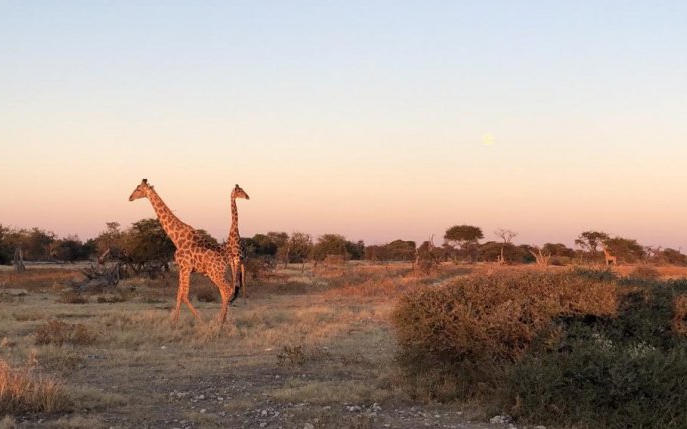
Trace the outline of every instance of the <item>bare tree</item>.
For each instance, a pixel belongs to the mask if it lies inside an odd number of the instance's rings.
[[[535,245],[534,247],[527,250],[535,257],[537,265],[541,267],[546,267],[552,255],[547,252],[543,252],[541,248]]]
[[[506,244],[511,244],[513,238],[514,238],[519,234],[511,230],[500,228],[493,232],[495,235],[499,237],[503,240],[503,244],[501,247],[501,253],[498,259],[498,263],[501,265],[505,264],[504,253],[504,248]]]

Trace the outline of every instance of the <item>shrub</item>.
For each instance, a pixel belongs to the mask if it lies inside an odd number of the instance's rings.
[[[71,406],[62,384],[54,380],[33,374],[32,367],[17,369],[11,368],[4,360],[0,359],[0,414],[19,415],[35,412],[55,412],[68,410]]]
[[[657,279],[660,277],[660,273],[657,268],[647,265],[640,265],[634,268],[630,274],[630,277],[638,278],[643,279]]]
[[[602,317],[578,316],[558,319],[552,329],[558,332],[555,342],[536,341],[524,358],[514,363],[507,377],[503,406],[513,406],[512,411],[516,417],[545,424],[602,427],[687,428],[687,392],[683,387],[687,382],[687,340],[684,336],[684,319],[687,314],[687,282],[655,282],[635,280],[620,281],[618,312],[614,317]],[[552,338],[544,333],[541,338]]]
[[[557,426],[596,427],[682,428],[687,424],[687,345],[687,280],[661,281],[632,277],[612,280],[604,271],[575,270],[567,273],[471,277],[444,288],[419,290],[404,297],[393,314],[393,322],[400,345],[399,359],[413,387],[424,386],[417,391],[434,398],[445,399],[457,396],[480,395],[521,421]]]
[[[63,293],[57,301],[61,303],[76,304],[83,304],[88,303],[88,299],[76,291],[71,290]]]
[[[437,368],[448,376],[454,376],[461,380],[457,385],[457,395],[476,394],[472,386],[494,383],[502,375],[504,362],[511,362],[520,357],[540,331],[559,314],[582,314],[611,315],[615,310],[615,286],[607,282],[591,282],[580,276],[567,274],[526,273],[521,274],[483,275],[465,278],[443,288],[421,288],[402,297],[392,316],[392,320],[400,346],[399,363],[413,376],[425,377]]]
[[[681,346],[666,352],[638,343],[634,345],[618,345],[600,337],[569,342],[570,351],[529,355],[514,366],[508,375],[506,396],[510,399],[511,411],[514,417],[540,424],[608,428],[630,427],[643,428],[682,428],[687,426],[687,390],[683,389],[687,381],[687,348]]]
[[[36,331],[36,345],[42,345],[53,344],[59,346],[64,344],[81,345],[86,345],[91,344],[95,341],[95,337],[84,324],[70,324],[57,320],[53,320],[39,327]]]
[[[611,270],[607,268],[603,269],[593,269],[577,267],[571,271],[572,275],[583,278],[588,280],[599,281],[610,281],[617,280],[618,276]]]

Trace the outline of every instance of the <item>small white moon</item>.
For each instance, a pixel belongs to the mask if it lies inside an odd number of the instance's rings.
[[[494,141],[494,137],[493,134],[489,133],[487,133],[482,136],[482,142],[485,146],[489,146],[493,145]]]

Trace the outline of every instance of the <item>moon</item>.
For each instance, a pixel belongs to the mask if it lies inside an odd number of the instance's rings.
[[[486,146],[492,146],[494,142],[494,138],[493,134],[489,133],[487,133],[482,136],[482,143]]]

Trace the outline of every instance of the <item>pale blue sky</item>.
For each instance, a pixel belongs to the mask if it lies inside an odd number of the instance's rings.
[[[452,224],[467,223],[482,227],[488,240],[499,226],[519,231],[519,242],[572,241],[582,230],[597,229],[651,244],[687,248],[687,206],[684,202],[687,152],[687,2],[578,1],[574,2],[266,1],[206,2],[150,1],[0,1],[0,130],[2,198],[0,223],[20,227],[38,226],[65,235],[95,236],[109,220],[126,224],[154,214],[147,202],[128,203],[128,194],[146,176],[182,219],[221,238],[227,234],[228,193],[239,182],[253,198],[240,206],[243,235],[274,230],[339,233],[374,244],[399,238],[423,240],[433,233],[438,237]],[[493,135],[493,145],[482,144],[487,134]]]

